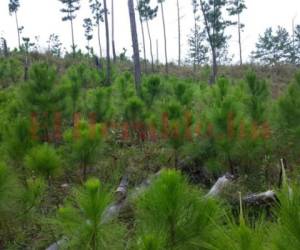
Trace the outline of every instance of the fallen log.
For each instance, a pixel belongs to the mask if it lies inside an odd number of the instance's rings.
[[[102,223],[106,223],[113,219],[117,217],[124,208],[126,208],[129,203],[130,200],[134,199],[140,195],[153,181],[153,179],[160,175],[160,171],[155,174],[144,181],[137,187],[133,190],[129,196],[127,196],[127,190],[128,180],[126,176],[127,184],[123,178],[116,192],[120,192],[122,193],[117,196],[122,198],[121,199],[117,199],[113,204],[109,206],[105,212],[104,212],[102,220]],[[124,184],[126,184],[126,193],[124,197],[124,194]]]
[[[107,223],[118,216],[128,205],[132,199],[135,199],[149,187],[155,178],[160,175],[161,170],[144,181],[137,187],[128,195],[128,178],[126,175],[122,177],[121,181],[118,187],[115,192],[116,194],[116,201],[107,208],[102,217],[101,223]],[[272,204],[278,201],[278,199],[274,191],[269,190],[265,192],[255,194],[251,194],[246,196],[241,199],[247,205],[253,205]],[[206,195],[205,197],[213,198],[219,196],[234,179],[233,175],[227,173],[223,176],[219,178]],[[59,250],[61,245],[67,240],[65,238],[54,243],[45,250]]]
[[[242,200],[246,205],[261,205],[272,204],[278,202],[279,202],[278,198],[273,190],[268,190],[268,191],[260,193],[254,194],[249,195],[244,197]]]
[[[115,192],[116,196],[116,200],[119,202],[120,202],[126,198],[127,197],[128,185],[129,183],[127,175],[123,176],[119,185],[116,191]]]
[[[206,197],[215,197],[219,195],[232,181],[234,177],[228,173],[223,176],[219,178],[218,179],[216,183],[215,183],[207,194]]]

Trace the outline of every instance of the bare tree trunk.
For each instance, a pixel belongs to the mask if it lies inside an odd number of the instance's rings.
[[[73,24],[73,20],[71,17],[70,21],[71,25],[71,29],[72,41],[72,47],[73,57],[75,57],[75,48],[74,33]]]
[[[143,23],[142,19],[139,12],[138,11],[139,15],[139,20],[141,28],[142,33],[143,47],[143,51],[144,61],[143,59],[144,65],[144,70],[147,74],[147,65],[146,50],[145,39],[145,35]],[[138,5],[138,0],[136,0],[136,4]]]
[[[159,42],[157,38],[156,43],[156,64],[158,67],[159,63]]]
[[[99,52],[99,57],[102,58],[103,57],[102,50],[101,42],[100,31],[100,23],[98,23],[97,26],[97,32],[98,38]]]
[[[19,48],[21,48],[21,47],[20,32],[18,20],[17,12],[15,10],[15,17],[17,29],[18,41]]]
[[[106,57],[107,65],[106,72],[107,70],[106,77],[106,84],[109,85],[111,84],[111,70],[110,53],[110,46],[109,31],[108,20],[108,16],[107,1],[105,0],[103,0],[104,6],[105,23],[106,37]]]
[[[242,54],[242,49],[241,34],[241,25],[240,18],[240,14],[238,14],[238,33],[239,49],[240,61],[240,65],[244,64],[243,63]]]
[[[164,42],[165,58],[165,66],[166,74],[168,74],[168,62],[167,49],[167,45],[166,30],[165,20],[164,13],[163,3],[161,1],[161,8],[162,18],[163,26],[164,38]]]
[[[181,28],[180,17],[181,19],[180,15],[180,11],[179,0],[177,0],[177,11],[178,27],[178,66],[181,66]]]
[[[141,96],[141,68],[140,63],[139,48],[137,32],[136,25],[135,13],[134,9],[134,5],[133,0],[128,0],[128,6],[130,21],[131,32],[132,40],[132,44],[134,55],[133,54],[134,62],[134,68],[135,80],[135,84],[137,95]]]
[[[8,49],[7,42],[5,38],[3,36],[2,40],[3,46],[3,55],[6,57],[8,57],[9,54]]]
[[[147,27],[148,35],[150,46],[151,62],[151,67],[153,73],[154,71],[154,62],[153,51],[152,40],[150,32],[149,23],[147,19],[146,22]]]
[[[212,48],[212,55],[213,59],[212,74],[210,80],[210,84],[211,84],[215,83],[218,71],[217,57],[216,53],[216,49],[213,45]]]
[[[195,76],[196,73],[196,57],[198,50],[198,46],[197,31],[197,20],[195,10],[194,12],[194,37],[195,49],[195,53],[193,63],[193,70]]]
[[[112,25],[112,44],[113,58],[114,64],[116,61],[116,53],[115,46],[114,31],[114,0],[111,0],[111,15],[112,21],[111,19]]]
[[[292,47],[293,49],[292,62],[295,66],[296,65],[296,61],[295,54],[296,56],[295,52],[296,54],[295,43],[295,21],[296,15],[292,20]]]

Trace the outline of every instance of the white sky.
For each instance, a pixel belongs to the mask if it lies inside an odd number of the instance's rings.
[[[300,0],[246,0],[246,4],[248,8],[242,15],[242,20],[246,26],[243,35],[243,54],[246,59],[250,53],[254,48],[259,34],[263,33],[267,27],[280,25],[292,31],[292,20],[296,15],[296,24],[300,24]],[[40,44],[45,47],[49,34],[54,33],[58,34],[65,47],[70,50],[71,39],[70,26],[69,22],[61,22],[62,13],[60,11],[62,4],[57,0],[20,0],[21,6],[18,13],[20,26],[25,26],[22,36],[28,36],[32,38],[37,35],[40,36]],[[115,32],[116,48],[118,55],[124,47],[128,49],[127,57],[131,57],[131,37],[127,4],[127,0],[115,0]],[[176,61],[178,56],[177,33],[177,23],[176,0],[166,0],[165,5],[165,11],[168,41],[168,49],[169,57],[172,61]],[[15,47],[17,44],[17,34],[14,17],[9,15],[8,10],[8,0],[0,0],[0,35],[2,35],[7,39],[9,47]],[[180,0],[182,21],[182,48],[183,58],[187,54],[188,50],[187,42],[188,36],[193,25],[193,15],[192,11],[191,0]],[[82,25],[83,19],[90,16],[90,12],[88,0],[81,0],[81,8],[74,23],[75,29],[75,39],[77,44],[84,49],[86,45]],[[151,34],[153,39],[153,49],[156,55],[155,42],[158,38],[160,59],[163,60],[163,31],[161,25],[161,13],[159,12],[157,18],[150,23]],[[235,29],[231,28],[227,31],[232,34],[232,38],[230,42],[230,54],[235,54],[234,62],[238,61],[238,47]],[[105,53],[105,33],[104,26],[102,23],[102,42],[103,50]],[[92,43],[96,51],[98,51],[96,35]],[[138,31],[139,35],[141,35],[139,23],[137,19]],[[147,46],[147,53],[149,59],[149,46]],[[140,46],[142,41],[140,36],[139,38]],[[110,7],[111,1],[107,0]],[[156,0],[151,0],[154,4]]]

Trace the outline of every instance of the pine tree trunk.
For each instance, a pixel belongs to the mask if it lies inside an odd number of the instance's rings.
[[[180,11],[179,0],[177,0],[177,11],[178,27],[178,66],[181,66],[181,28],[180,17],[181,19],[180,15]]]
[[[114,0],[111,0],[111,15],[112,21],[111,19],[112,25],[112,44],[113,60],[115,64],[116,61],[116,55],[115,46],[114,31]]]
[[[164,13],[163,3],[161,1],[161,8],[162,18],[163,26],[164,38],[164,42],[165,58],[165,66],[166,74],[168,74],[168,62],[167,49],[167,45],[166,30],[165,20]]]
[[[97,25],[97,32],[98,38],[99,52],[99,57],[102,58],[103,58],[102,49],[101,43],[100,30],[100,24],[99,22]],[[100,22],[100,20],[98,21]]]
[[[128,0],[128,6],[130,21],[131,32],[132,40],[132,44],[134,55],[133,54],[134,62],[134,70],[135,80],[135,84],[137,95],[141,96],[141,68],[140,63],[139,48],[137,32],[136,25],[135,13],[134,9],[134,5],[133,0]]]
[[[144,27],[142,21],[141,23],[142,37],[143,43],[143,47],[144,61],[143,59],[144,63],[144,68],[146,74],[147,72],[147,62],[146,49],[145,40]]]
[[[217,57],[216,53],[216,49],[213,45],[212,47],[212,55],[213,59],[212,72],[210,80],[210,84],[211,84],[215,83],[217,75],[218,70]]]
[[[195,49],[195,53],[193,63],[193,70],[195,76],[196,73],[196,59],[198,51],[198,45],[197,30],[197,21],[196,14],[194,11],[194,37]]]
[[[150,32],[149,23],[147,19],[146,22],[147,27],[148,35],[150,46],[151,61],[151,65],[152,73],[154,72],[154,62],[153,51],[152,40]]]
[[[147,74],[147,63],[146,50],[145,39],[145,35],[143,23],[142,19],[140,15],[140,12],[139,15],[139,20],[141,28],[142,33],[143,47],[143,52],[144,58],[143,63],[144,61],[144,70]],[[138,0],[136,2],[138,6]]]
[[[240,65],[244,64],[243,63],[242,54],[242,50],[241,35],[241,27],[240,18],[240,14],[238,14],[238,35],[239,49],[240,61]]]
[[[156,64],[158,68],[159,65],[159,42],[157,38],[156,43]]]
[[[71,29],[72,41],[72,45],[73,57],[75,57],[75,47],[74,34],[73,21],[72,17],[70,20],[71,25]]]
[[[109,85],[111,84],[111,71],[110,54],[110,46],[109,31],[108,20],[108,16],[107,1],[105,0],[103,0],[104,6],[105,23],[106,35],[106,57],[107,65],[106,84]]]
[[[19,27],[18,18],[16,10],[15,12],[15,17],[17,29],[18,40],[19,50],[21,47],[20,32]]]

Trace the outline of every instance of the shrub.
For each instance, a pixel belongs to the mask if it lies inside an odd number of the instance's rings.
[[[8,134],[5,135],[6,148],[8,155],[13,162],[14,162],[16,166],[21,167],[23,162],[24,157],[33,144],[31,136],[30,125],[27,119],[22,118],[18,118],[15,122],[9,129]]]
[[[155,99],[157,98],[161,91],[161,81],[159,77],[160,76],[150,76],[145,83],[144,88],[145,86],[144,94],[143,92],[143,97],[146,101],[148,106],[151,107]]]
[[[167,104],[165,114],[167,114],[167,117],[163,118],[162,123],[163,121],[162,128],[162,132],[167,139],[168,144],[170,145],[173,150],[174,165],[175,169],[178,165],[178,152],[181,147],[190,139],[192,139],[188,137],[193,135],[188,133],[193,122],[188,112],[184,113],[182,106],[176,101],[172,101]],[[169,120],[163,120],[167,118]]]
[[[139,98],[135,96],[130,98],[129,98],[126,104],[125,103],[125,108],[123,116],[125,121],[127,122],[129,126],[130,132],[133,138],[142,139],[143,141],[143,135],[145,127],[145,122],[147,114],[146,114],[144,102]]]
[[[72,84],[75,84],[76,86],[85,87],[85,88],[90,87],[96,86],[98,85],[100,81],[100,77],[98,71],[94,68],[84,63],[79,63],[81,64],[76,64],[71,66],[68,70],[67,72],[67,76],[70,80]]]
[[[24,104],[27,111],[32,114],[35,113],[39,127],[37,134],[44,141],[49,141],[51,133],[53,129],[54,121],[54,116],[56,112],[60,112],[64,107],[65,90],[62,86],[57,84],[57,77],[56,70],[52,67],[44,63],[39,63],[33,65],[30,71],[30,81],[26,83],[21,91],[23,92],[24,98],[25,103]]]
[[[174,92],[177,99],[180,103],[182,105],[188,105],[192,102],[193,98],[193,92],[191,88],[185,83],[178,83],[174,85]]]
[[[5,163],[0,162],[0,240],[1,238],[0,245],[4,247],[9,244],[9,241],[13,241],[15,232],[18,226],[17,224],[16,217],[19,211],[18,200],[19,191],[17,181],[14,176],[10,169],[9,169]]]
[[[170,170],[163,170],[159,176],[137,202],[137,223],[138,229],[137,233],[139,249],[208,249],[211,244],[212,235],[214,230],[215,224],[218,219],[220,214],[219,206],[215,201],[201,197],[201,194],[190,187],[187,183],[186,179],[178,172]]]
[[[254,122],[260,125],[261,124],[266,121],[265,116],[266,111],[267,107],[267,103],[269,95],[269,92],[267,86],[266,81],[258,79],[256,75],[253,71],[247,72],[246,79],[248,96],[246,104],[247,108],[247,110],[253,122]]]
[[[291,185],[289,188],[286,184],[283,187],[283,188],[279,194],[279,198],[280,204],[277,209],[276,213],[278,217],[276,226],[274,226],[274,230],[271,231],[270,235],[272,235],[271,241],[272,239],[274,249],[279,250],[288,249],[292,250],[296,250],[300,248],[300,196],[299,183]]]
[[[86,179],[87,175],[87,169],[91,164],[95,163],[98,158],[99,158],[99,154],[101,149],[101,127],[95,124],[94,128],[92,123],[89,125],[86,121],[82,120],[77,124],[76,123],[74,129],[70,129],[66,131],[64,135],[64,139],[67,144],[67,150],[69,151],[72,163],[78,165],[82,171],[82,175],[84,180]]]
[[[290,84],[287,90],[279,99],[277,103],[277,106],[274,112],[275,119],[276,145],[280,150],[279,154],[283,157],[287,157],[291,159],[297,159],[299,155],[295,152],[298,152],[300,148],[299,140],[300,132],[300,95],[300,73],[296,73],[295,80],[292,84]]]
[[[35,173],[40,175],[50,182],[51,178],[55,177],[60,171],[62,165],[62,161],[60,157],[54,148],[48,144],[45,143],[45,144],[37,146],[31,149],[31,150],[25,158],[25,164],[27,168],[31,170]]]
[[[98,179],[89,179],[85,184],[83,188],[74,191],[73,198],[72,197],[73,202],[66,203],[63,207],[59,208],[57,215],[57,223],[62,232],[68,239],[64,246],[70,249],[86,249],[97,250],[124,249],[122,235],[123,237],[123,227],[114,221],[104,222],[103,220],[106,209],[111,201],[111,195],[103,188]]]
[[[232,217],[229,213],[227,222],[222,225],[218,225],[218,229],[219,233],[216,233],[216,238],[214,242],[216,249],[250,250],[265,249],[270,249],[269,246],[267,234],[268,233],[266,220],[263,219],[263,217],[254,219],[255,220],[249,223],[247,216],[244,215],[242,201],[240,196],[240,211],[239,218],[238,222],[237,219]]]
[[[10,206],[13,201],[13,198],[15,195],[16,190],[17,186],[16,180],[13,176],[10,170],[5,163],[1,162],[0,163],[0,212],[1,210],[0,215],[3,211],[7,210],[8,213]]]
[[[11,58],[9,59],[0,59],[0,85],[6,87],[8,86],[12,83],[16,83],[21,80],[23,72],[21,62],[16,59]]]
[[[113,110],[112,111],[111,96],[111,89],[109,88],[99,88],[101,87],[97,88],[92,92],[92,96],[90,98],[90,108],[91,112],[95,113],[97,122],[104,122],[109,121],[112,116]]]

